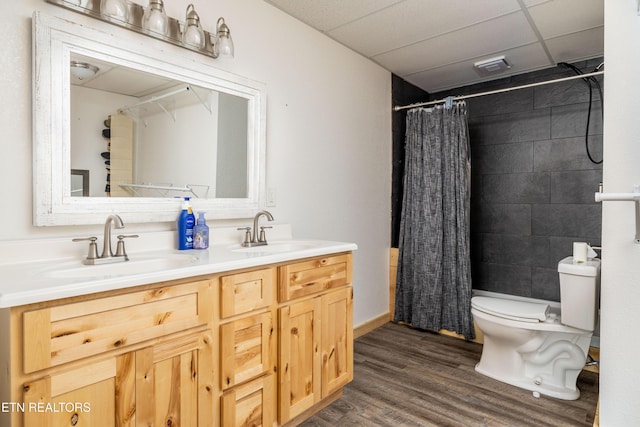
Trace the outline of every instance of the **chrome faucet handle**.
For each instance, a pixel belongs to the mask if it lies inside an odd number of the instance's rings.
[[[90,241],[88,254],[86,258],[87,259],[89,260],[98,258],[97,249],[97,243],[96,245],[97,237],[93,237],[83,238],[76,238],[72,239],[73,242],[86,241]]]
[[[128,260],[128,257],[125,250],[124,239],[127,238],[137,238],[140,236],[136,234],[137,235],[118,235],[117,238],[118,240],[117,245],[116,252],[114,256],[117,257],[121,256]]]
[[[260,226],[260,232],[258,240],[258,242],[265,242],[266,244],[266,235],[264,230],[274,228],[271,226]]]
[[[244,240],[242,244],[244,246],[249,245],[251,242],[251,227],[240,227],[236,230],[245,231],[245,235]]]

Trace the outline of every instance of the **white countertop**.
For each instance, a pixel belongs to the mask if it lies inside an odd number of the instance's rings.
[[[8,241],[0,243],[0,257],[13,249],[13,259],[0,265],[0,308],[4,308],[38,302],[125,288],[158,282],[253,267],[309,257],[356,250],[357,244],[333,241],[292,239],[285,231],[270,242],[270,247],[263,250],[259,248],[243,249],[238,242],[221,239],[206,250],[179,250],[167,248],[167,242],[173,243],[171,237],[176,233],[162,232],[155,236],[141,236],[136,245],[127,241],[133,250],[128,250],[130,261],[106,265],[86,266],[82,264],[82,256],[70,255],[64,250],[59,250],[56,258],[47,258],[42,256],[42,246],[55,245],[53,241],[39,242],[41,250],[37,254],[31,253],[31,258],[15,256],[16,246],[27,245],[22,241],[12,246]],[[155,250],[143,250],[151,246]],[[142,243],[147,237],[147,244]],[[58,243],[65,243],[68,238]]]

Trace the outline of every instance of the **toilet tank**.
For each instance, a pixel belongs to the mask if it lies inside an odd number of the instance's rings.
[[[574,263],[573,257],[566,257],[558,263],[561,297],[561,324],[589,331],[593,331],[596,325],[599,302],[600,272],[600,260],[596,258],[590,259],[586,262]]]

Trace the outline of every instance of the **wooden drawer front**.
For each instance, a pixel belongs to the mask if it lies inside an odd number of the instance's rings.
[[[221,380],[221,388],[226,389],[274,369],[275,359],[275,338],[272,312],[267,312],[236,320],[220,326]]]
[[[280,290],[279,295],[281,301],[286,301],[303,296],[331,288],[348,284],[352,282],[352,254],[345,254],[343,255],[323,257],[288,265],[281,267],[280,274]]]
[[[221,277],[221,288],[220,309],[221,317],[225,318],[239,314],[246,313],[261,308],[269,306],[273,301],[277,270],[274,268],[270,268],[227,276]]]
[[[265,426],[273,427],[275,420],[276,405],[275,386],[275,375],[270,373],[246,384],[237,387],[224,393],[221,399],[221,426],[228,427]]]
[[[85,301],[25,312],[23,316],[24,371],[27,373],[73,361],[114,349],[122,347],[208,323],[211,315],[206,306],[212,299],[213,286],[209,279],[197,282],[189,283]]]

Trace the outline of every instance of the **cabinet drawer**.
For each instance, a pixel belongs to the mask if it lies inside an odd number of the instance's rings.
[[[286,301],[335,287],[346,285],[352,282],[352,254],[344,254],[333,256],[321,257],[292,264],[280,267],[280,272],[279,295],[280,301]]]
[[[224,393],[221,399],[221,425],[227,427],[258,426],[272,427],[275,422],[276,403],[275,388],[275,375],[270,373],[246,384],[237,387]]]
[[[77,360],[90,356],[205,324],[211,321],[211,311],[206,307],[212,299],[213,288],[211,279],[194,282],[157,288],[35,310],[23,312],[23,361],[25,374],[31,372]]]
[[[275,268],[269,268],[221,277],[221,288],[220,309],[221,317],[225,318],[240,314],[247,313],[254,310],[268,306],[272,303],[274,296],[274,289],[277,272]]]
[[[227,389],[269,371],[274,370],[275,358],[275,338],[272,312],[268,311],[229,322],[220,326],[220,355],[221,371],[220,380],[222,389]]]

